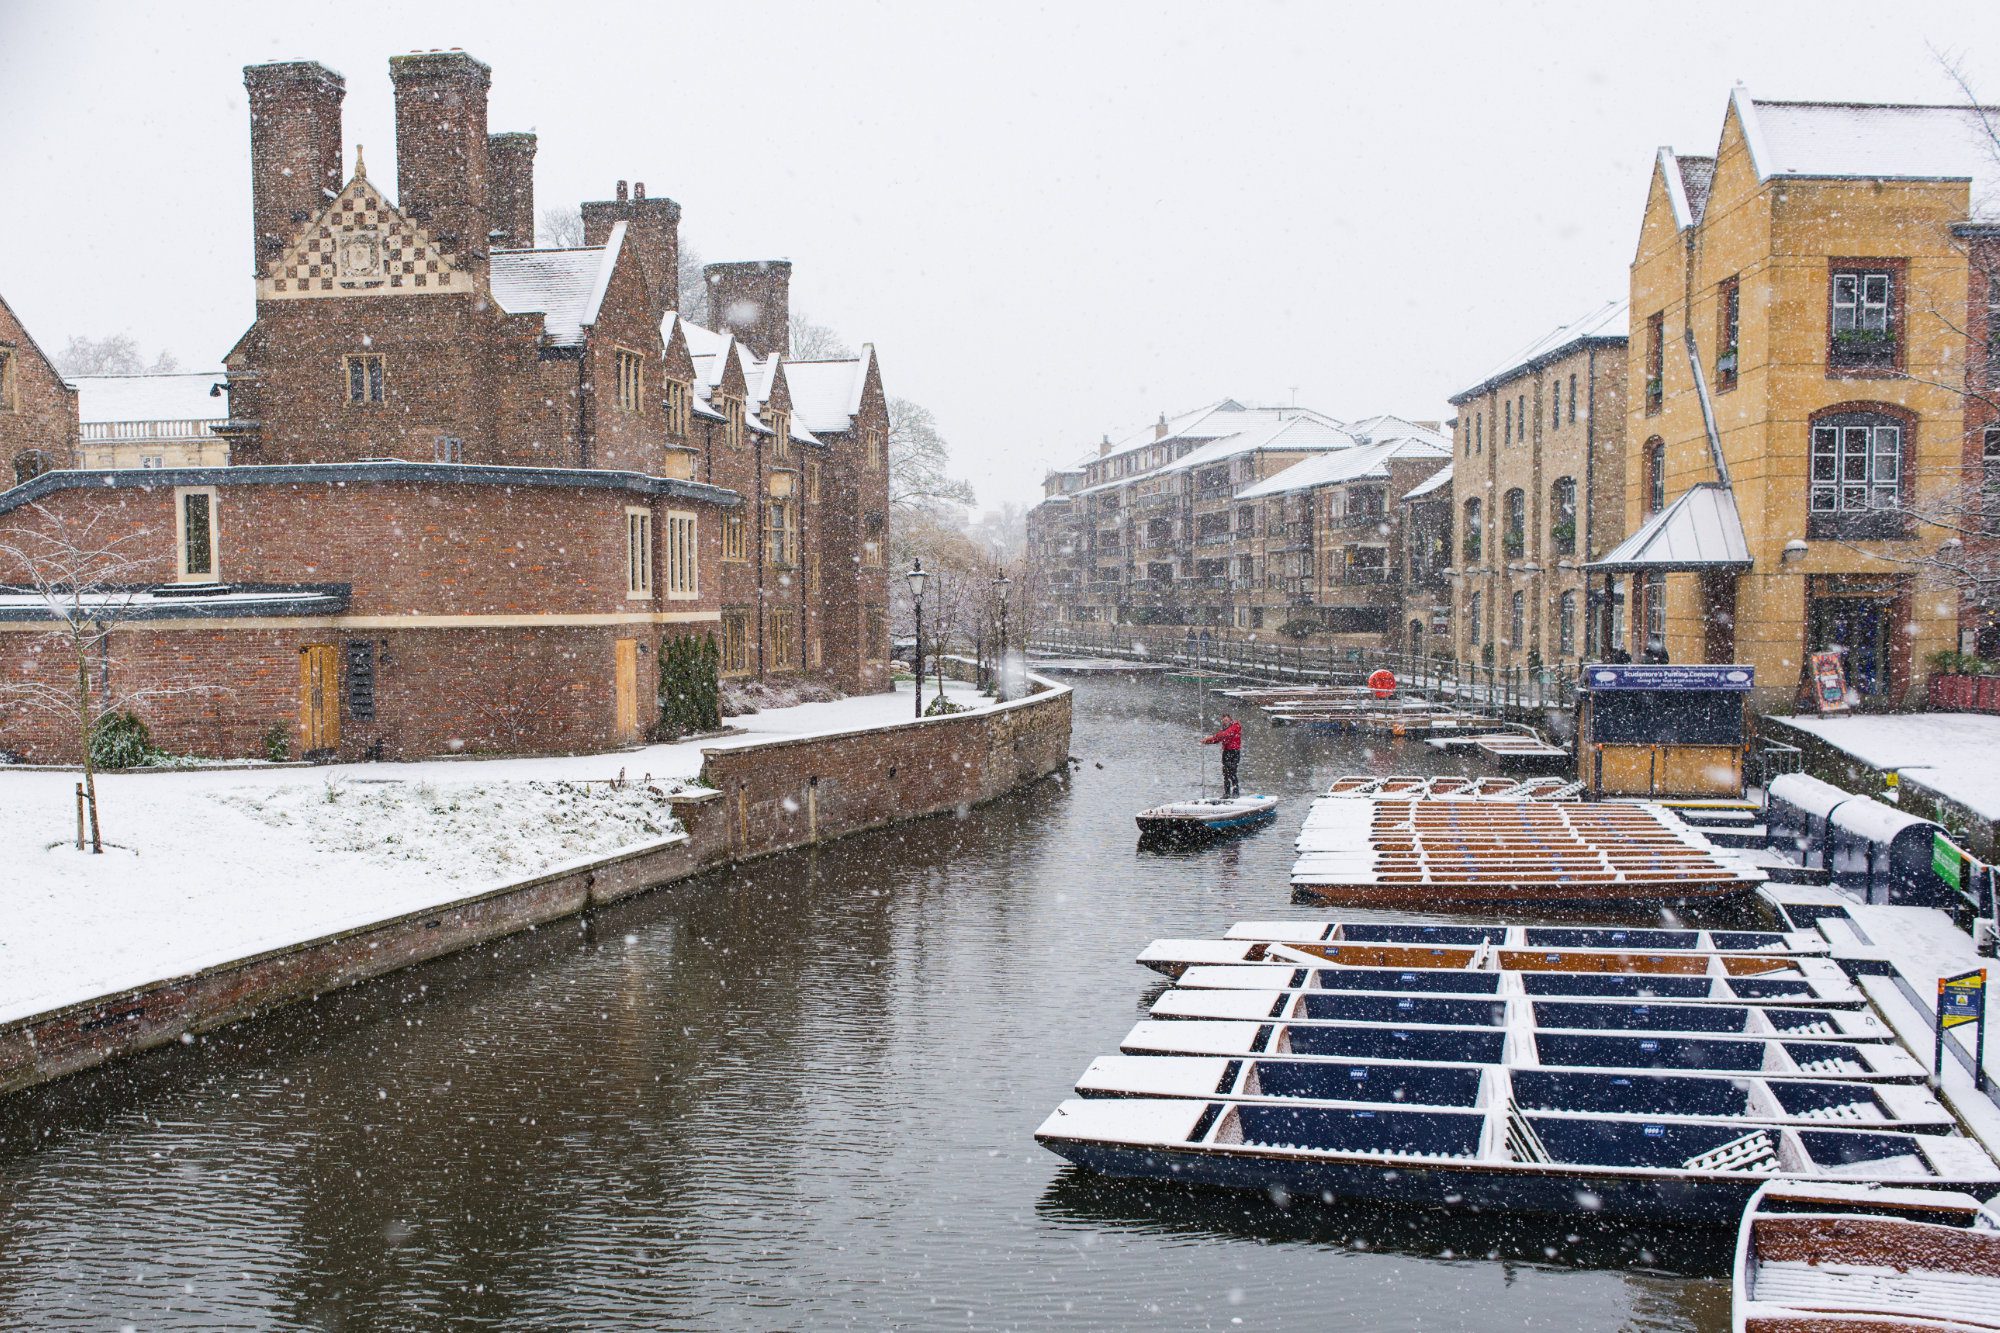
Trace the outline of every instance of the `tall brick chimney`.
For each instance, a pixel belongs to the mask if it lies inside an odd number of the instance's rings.
[[[538,136],[527,131],[488,135],[488,155],[490,178],[490,219],[489,234],[493,248],[531,248],[535,242],[534,163]]]
[[[581,205],[586,245],[599,246],[605,244],[615,223],[627,222],[627,240],[634,248],[641,272],[652,295],[653,315],[656,321],[678,306],[678,224],[682,212],[677,202],[667,198],[648,198],[642,181],[628,190],[626,181],[618,181],[614,200],[586,202]]]
[[[490,67],[460,50],[411,53],[389,60],[396,105],[399,208],[425,228],[460,264],[483,279],[490,227],[487,98],[490,85]]]
[[[776,353],[789,356],[789,281],[792,264],[787,260],[761,260],[710,264],[704,267],[710,320],[718,330],[730,332],[761,358]]]
[[[260,276],[305,223],[320,212],[342,185],[342,108],[346,88],[342,76],[314,61],[256,64],[243,69],[251,117],[254,271]]]

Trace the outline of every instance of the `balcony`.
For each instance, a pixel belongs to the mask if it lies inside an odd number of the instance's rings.
[[[1367,527],[1377,527],[1388,522],[1387,515],[1381,512],[1360,512],[1340,515],[1331,519],[1328,526],[1335,529],[1346,530]]]

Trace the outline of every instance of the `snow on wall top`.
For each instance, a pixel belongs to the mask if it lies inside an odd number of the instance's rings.
[[[228,417],[227,395],[211,395],[211,390],[226,379],[224,370],[162,374],[69,376],[67,381],[78,390],[79,420],[83,425],[142,422],[221,421]]]
[[[2000,108],[1969,106],[1881,105],[1760,101],[1740,89],[1733,98],[1761,181],[1776,175],[1878,179],[1967,179],[1970,183],[1970,218],[2000,221]]]

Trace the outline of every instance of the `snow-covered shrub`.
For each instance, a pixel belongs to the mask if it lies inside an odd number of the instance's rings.
[[[118,770],[143,766],[164,755],[152,742],[149,729],[144,722],[131,712],[115,712],[100,717],[92,733],[91,744],[91,759],[99,769]]]

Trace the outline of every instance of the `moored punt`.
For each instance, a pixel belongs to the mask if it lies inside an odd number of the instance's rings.
[[[1956,1126],[1952,1115],[1924,1086],[1689,1073],[1618,1073],[1481,1066],[1446,1066],[1387,1061],[1339,1061],[1114,1054],[1093,1060],[1075,1086],[1084,1097],[1159,1097],[1475,1109],[1511,1100],[1524,1111],[1560,1115],[1637,1115],[1675,1119],[1738,1119],[1770,1123],[1839,1124],[1903,1132],[1949,1134]]]
[[[1492,1025],[1386,1025],[1189,1019],[1141,1019],[1119,1045],[1122,1053],[1239,1056],[1281,1055],[1305,1058],[1374,1059],[1468,1065],[1506,1064],[1527,1067],[1631,1071],[1676,1070],[1850,1080],[1921,1082],[1926,1070],[1910,1053],[1894,1043],[1783,1037],[1533,1029]]]
[[[1797,954],[1827,954],[1831,947],[1817,931],[1773,931],[1595,926],[1457,926],[1414,921],[1291,921],[1238,921],[1224,932],[1224,938],[1286,943],[1371,942],[1408,943],[1492,943],[1531,948],[1574,948],[1743,953],[1764,951]]]
[[[1817,961],[1837,975],[1840,969],[1816,955],[1768,952],[1724,953],[1689,950],[1646,950],[1500,946],[1496,939],[1430,943],[1288,943],[1246,940],[1161,939],[1152,941],[1137,957],[1141,964],[1171,976],[1197,965],[1263,964],[1320,967],[1330,964],[1349,967],[1486,971],[1633,973],[1676,975],[1782,976],[1794,973]],[[1483,931],[1504,937],[1505,927],[1462,927],[1466,932]]]
[[[1800,1007],[1863,1008],[1867,1002],[1861,991],[1834,965],[1814,967],[1817,975],[1739,978],[1723,976],[1664,976],[1628,973],[1548,973],[1345,967],[1293,967],[1280,963],[1251,963],[1239,965],[1190,965],[1178,973],[1181,988],[1228,990],[1293,990],[1407,994],[1460,994],[1498,996],[1576,996],[1673,1001],[1679,1003],[1778,1004]]]
[[[1935,1190],[1857,1187],[1848,1183],[1773,1181],[1760,1188],[1746,1207],[1739,1228],[1733,1283],[1732,1328],[1738,1333],[1799,1333],[1803,1330],[1873,1330],[1877,1332],[2000,1330],[2000,1222],[1970,1194]]]
[[[2000,1184],[2000,1168],[1969,1139],[1882,1131],[1746,1124],[1742,1121],[1551,1116],[1499,1105],[1469,1111],[1277,1105],[1206,1099],[1099,1098],[1065,1100],[1037,1130],[1037,1141],[1063,1157],[1101,1174],[1260,1190],[1277,1197],[1380,1200],[1422,1205],[1692,1219],[1718,1223],[1733,1219],[1759,1184],[1772,1176],[1893,1181],[1959,1189],[1990,1189]]]
[[[1574,799],[1582,785],[1551,777],[1468,776],[1452,775],[1350,775],[1335,779],[1324,794],[1328,797],[1355,799],[1495,800],[1501,801]],[[1434,741],[1438,745],[1464,743],[1464,741]],[[1310,825],[1318,806],[1306,818]]]
[[[1327,796],[1318,801],[1301,829],[1291,882],[1295,898],[1336,903],[1426,907],[1495,903],[1653,903],[1705,900],[1746,892],[1765,880],[1765,871],[1720,848],[1659,805],[1521,801],[1353,800]]]
[[[1880,1041],[1893,1040],[1893,1029],[1872,1013],[1810,1008],[1662,1002],[1646,1000],[1565,1000],[1317,991],[1278,991],[1175,988],[1158,997],[1150,1011],[1153,1018],[1436,1026],[1516,1026],[1546,1031],[1608,1031]]]

